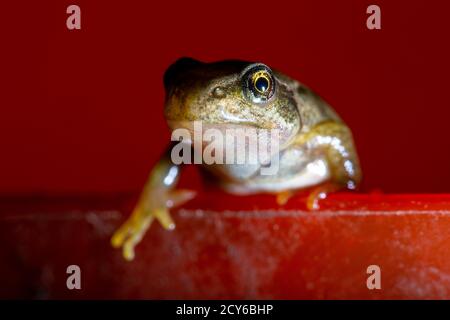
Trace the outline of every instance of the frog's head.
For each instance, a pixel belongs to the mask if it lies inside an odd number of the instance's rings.
[[[171,129],[181,128],[192,129],[193,121],[202,121],[203,127],[219,129],[242,127],[252,127],[262,129],[279,129],[281,146],[291,139],[298,131],[301,125],[300,116],[294,98],[293,87],[288,85],[283,81],[286,77],[272,70],[267,66],[261,63],[252,63],[234,60],[230,60],[212,63],[204,63],[188,58],[181,58],[169,67],[164,76],[164,83],[166,91],[165,116]]]

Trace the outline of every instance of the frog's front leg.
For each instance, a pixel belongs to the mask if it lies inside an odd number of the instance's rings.
[[[185,202],[191,199],[195,196],[195,192],[188,190],[173,190],[180,176],[181,167],[172,163],[169,150],[165,155],[156,165],[151,172],[149,178],[131,215],[123,225],[116,231],[111,239],[112,246],[116,248],[122,247],[123,255],[126,260],[132,260],[134,257],[134,248],[141,240],[147,230],[151,225],[154,219],[158,220],[165,229],[172,230],[176,227],[170,215],[169,209]]]
[[[307,133],[300,136],[296,142],[304,145],[313,153],[319,153],[325,155],[330,171],[330,180],[314,188],[309,195],[306,204],[309,209],[318,209],[320,200],[325,198],[328,193],[335,192],[341,189],[355,190],[360,182],[361,178],[361,172],[358,158],[350,129],[345,124],[333,121],[326,121],[315,126]]]

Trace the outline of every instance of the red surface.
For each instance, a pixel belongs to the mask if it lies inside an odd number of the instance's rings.
[[[262,61],[302,81],[314,89],[335,107],[353,130],[362,163],[366,189],[379,188],[386,192],[450,192],[450,142],[447,131],[450,108],[448,96],[448,77],[450,67],[448,39],[450,2],[419,0],[375,1],[382,8],[382,31],[368,31],[365,25],[366,7],[374,1],[358,0],[336,1],[235,1],[214,5],[209,1],[75,1],[82,8],[82,30],[68,31],[65,25],[67,1],[47,0],[38,2],[10,1],[2,5],[0,52],[2,81],[0,99],[0,192],[65,192],[136,192],[143,184],[149,170],[165,146],[169,135],[162,113],[163,96],[162,75],[167,65],[183,55],[209,61],[232,58]]]
[[[119,253],[109,246],[109,239],[112,231],[130,210],[134,199],[125,195],[97,198],[79,198],[29,199],[24,205],[24,199],[0,201],[0,240],[3,245],[0,251],[0,298],[64,298],[75,299],[98,298],[195,298],[356,299],[450,299],[450,196],[353,195],[341,194],[332,196],[323,203],[324,210],[317,212],[306,212],[301,209],[304,200],[301,195],[295,198],[282,210],[272,210],[276,205],[273,197],[267,196],[237,198],[210,191],[173,214],[178,227],[173,232],[165,231],[158,225],[153,225],[137,249],[137,258],[132,262],[125,262]],[[66,267],[75,263],[81,267],[82,290],[69,291],[66,287]],[[368,290],[366,286],[366,268],[373,263],[381,267],[381,290]]]

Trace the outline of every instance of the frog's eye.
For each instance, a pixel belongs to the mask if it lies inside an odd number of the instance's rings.
[[[271,83],[270,76],[264,71],[257,71],[252,77],[252,84],[256,91],[260,94],[266,94],[266,92],[270,89]]]
[[[270,69],[266,65],[258,64],[252,67],[251,67],[244,73],[243,80],[244,93],[252,102],[263,103],[269,100],[273,96],[275,89],[275,83],[274,78]]]

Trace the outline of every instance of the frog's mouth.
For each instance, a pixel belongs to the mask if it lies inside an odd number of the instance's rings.
[[[182,136],[185,143],[191,143],[194,141],[200,141],[203,146],[207,146],[219,133],[222,137],[226,137],[229,134],[245,135],[249,139],[249,143],[258,143],[262,135],[261,132],[266,130],[269,138],[275,135],[277,135],[280,148],[283,148],[290,143],[293,137],[292,133],[289,133],[276,127],[271,126],[268,128],[250,121],[241,121],[237,123],[210,123],[203,121],[192,121],[166,120],[173,134],[175,133],[175,138]],[[271,131],[276,128],[279,131]]]
[[[212,130],[217,130],[225,135],[227,130],[233,130],[239,129],[244,130],[252,128],[253,129],[263,129],[255,123],[249,121],[237,123],[223,123],[219,124],[215,123],[210,123],[203,121],[188,121],[168,120],[167,122],[169,126],[172,131],[179,130],[186,130],[192,135],[204,135],[205,131]]]

